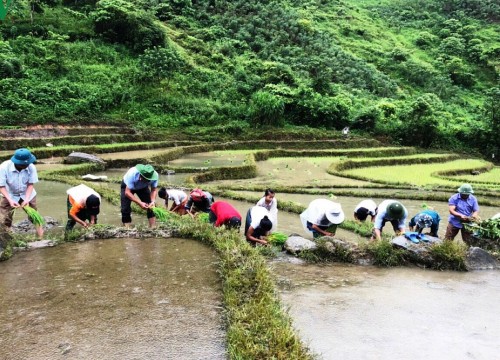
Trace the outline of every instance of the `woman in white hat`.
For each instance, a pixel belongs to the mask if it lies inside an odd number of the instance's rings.
[[[306,210],[300,214],[301,221],[305,230],[313,232],[313,239],[322,236],[335,236],[336,227],[344,221],[345,216],[340,204],[326,199],[316,199],[311,202]]]

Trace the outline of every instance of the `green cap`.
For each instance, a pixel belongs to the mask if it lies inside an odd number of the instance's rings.
[[[458,192],[461,194],[473,194],[474,192],[471,185],[469,184],[463,184],[458,188]]]
[[[404,215],[404,208],[402,204],[396,201],[388,205],[387,210],[387,215],[392,219],[402,219]]]
[[[148,165],[139,164],[135,166],[137,170],[138,170],[142,177],[143,177],[147,180],[151,181],[155,181],[158,180],[158,174],[151,165],[147,164]]]

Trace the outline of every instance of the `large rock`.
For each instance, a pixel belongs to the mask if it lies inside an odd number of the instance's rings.
[[[486,251],[478,247],[472,247],[467,251],[465,263],[467,270],[477,270],[496,269],[500,268],[499,262],[490,254]]]
[[[391,245],[407,250],[410,254],[415,262],[423,264],[432,266],[434,262],[434,258],[430,251],[430,247],[434,244],[439,243],[443,243],[441,239],[427,235],[425,235],[428,241],[424,241],[420,240],[417,244],[409,240],[403,235],[391,239]]]
[[[284,244],[284,248],[289,252],[293,254],[296,254],[304,250],[313,250],[317,247],[316,243],[310,240],[309,240],[297,235],[293,235],[288,237],[288,238]]]
[[[64,161],[64,163],[70,164],[89,163],[96,163],[104,165],[105,161],[102,159],[94,155],[81,152],[73,152],[67,156]]]
[[[14,223],[12,227],[15,233],[22,233],[26,234],[30,233],[34,233],[35,231],[34,225],[27,219],[25,219],[21,221],[15,224]],[[44,230],[51,229],[51,228],[59,226],[59,222],[53,218],[45,215],[44,220],[45,218],[45,223],[43,226]]]

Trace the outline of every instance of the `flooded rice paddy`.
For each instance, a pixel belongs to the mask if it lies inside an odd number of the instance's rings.
[[[388,359],[439,359],[443,360],[466,359],[480,359],[485,360],[497,358],[500,350],[500,323],[495,315],[500,291],[500,278],[497,271],[484,271],[467,273],[430,271],[417,268],[382,268],[339,265],[320,265],[274,262],[273,269],[277,275],[282,301],[288,307],[295,326],[302,338],[322,360],[338,359],[349,360],[367,359],[371,360]]]
[[[223,328],[220,280],[216,272],[216,255],[212,250],[195,241],[183,239],[120,239],[66,244],[57,247],[17,254],[13,260],[0,263],[0,338],[1,358],[6,360],[23,359],[198,359],[225,359],[225,332]]]
[[[222,319],[221,286],[215,269],[216,256],[212,250],[194,241],[178,239],[120,239],[71,244],[19,254],[9,261],[0,263],[0,307],[0,346],[6,359],[98,359],[225,359],[225,332]],[[271,260],[270,265],[277,277],[282,301],[289,308],[295,327],[302,338],[321,359],[489,359],[496,358],[499,351],[500,326],[494,314],[500,291],[500,281],[497,272],[488,271],[467,273],[426,271],[417,268],[389,269],[340,265],[310,265],[284,255],[277,260]],[[322,158],[277,158],[257,163],[259,177],[252,179],[215,181],[208,185],[262,186],[262,192],[241,191],[245,195],[262,196],[265,188],[276,186],[363,186],[371,183],[329,175],[325,170],[340,157]],[[41,180],[37,185],[39,213],[60,220],[61,226],[48,232],[61,232],[66,220],[66,191],[70,185]],[[207,167],[240,165],[251,150],[187,155],[168,164],[179,167]],[[302,227],[298,215],[279,211],[278,231],[288,234],[295,233],[312,238]],[[103,201],[98,223],[121,226],[120,208]],[[353,209],[363,198],[339,195],[332,189],[331,200],[341,203],[348,219],[352,218]],[[148,158],[160,152],[156,149],[109,154],[109,159]],[[278,201],[293,201],[305,206],[319,195],[276,193]],[[160,174],[160,183],[183,187],[190,174],[177,173],[173,175]],[[439,235],[444,235],[448,211],[446,202],[424,201],[439,212],[442,218]],[[401,199],[411,217],[421,210],[423,201]],[[216,197],[234,205],[244,218],[252,203]],[[337,238],[356,242],[367,239],[339,228]],[[128,169],[109,169],[93,175],[104,175],[119,180]],[[40,172],[63,166],[55,160],[38,166]],[[500,211],[494,207],[480,206],[483,219]],[[133,224],[147,226],[146,216],[133,214]],[[119,183],[95,183],[96,191],[102,185],[119,191]],[[396,195],[399,190],[381,189],[376,191]],[[14,220],[20,220],[26,216],[18,211]]]

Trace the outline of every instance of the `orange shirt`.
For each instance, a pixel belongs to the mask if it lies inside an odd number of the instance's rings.
[[[73,197],[70,195],[68,195],[68,198],[71,205],[71,208],[69,214],[76,217],[78,212],[85,208],[84,207],[84,206],[75,201]]]

